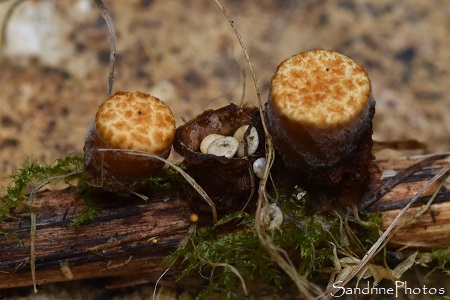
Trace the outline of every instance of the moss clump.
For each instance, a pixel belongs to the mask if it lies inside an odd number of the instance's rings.
[[[246,279],[261,278],[270,283],[280,287],[280,271],[270,259],[267,254],[259,245],[258,237],[254,229],[254,217],[245,212],[235,212],[220,219],[215,225],[198,227],[194,224],[191,230],[191,234],[178,249],[167,258],[164,263],[169,264],[180,257],[186,265],[179,279],[181,279],[201,270],[203,276],[210,276],[212,280],[206,288],[197,297],[202,298],[214,291],[220,291],[225,299],[236,299],[240,284],[239,279],[236,275],[228,266],[232,266]],[[229,227],[235,228],[232,232],[227,232]]]
[[[77,195],[85,201],[86,206],[71,223],[72,226],[78,226],[94,218],[98,210],[98,208],[92,199],[92,195],[102,190],[95,187],[89,186],[85,179],[84,164],[84,157],[81,155],[72,154],[66,157],[58,159],[53,164],[43,164],[34,159],[30,159],[18,169],[10,176],[12,180],[0,196],[0,224],[4,223],[6,218],[14,218],[11,214],[11,210],[21,205],[25,204],[34,197],[34,193],[46,185],[63,181],[68,184],[75,186]],[[157,191],[169,194],[175,191],[182,191],[189,194],[192,190],[183,178],[177,172],[168,167],[159,177],[152,177],[143,179],[144,186],[143,193],[152,193]],[[10,233],[5,233],[0,231],[0,235],[12,237]]]
[[[228,266],[233,266],[246,281],[264,282],[281,289],[283,272],[261,245],[255,228],[254,216],[245,212],[236,212],[225,216],[214,225],[193,225],[189,237],[183,241],[175,252],[165,259],[165,263],[170,264],[179,258],[185,266],[179,279],[199,272],[210,279],[205,288],[199,293],[198,298],[206,298],[211,292],[220,292],[224,299],[233,299],[241,297],[242,292],[240,278]],[[334,270],[333,261],[336,255],[342,256],[364,254],[366,244],[372,243],[378,236],[378,231],[372,229],[379,225],[373,222],[380,219],[371,215],[366,215],[364,227],[353,222],[349,226],[349,218],[343,218],[337,215],[321,216],[306,213],[307,209],[307,197],[302,189],[297,188],[292,194],[279,197],[278,205],[285,215],[285,222],[279,227],[270,232],[274,245],[286,250],[301,275],[307,277],[319,271]],[[357,240],[350,232],[354,230],[351,226],[366,236],[372,230],[375,236],[369,237],[364,241]]]
[[[178,171],[171,167],[167,168],[163,169],[159,175],[146,178],[142,179],[142,184],[140,184],[143,193],[151,194],[156,192],[163,193],[168,196],[175,194],[183,194],[188,196],[189,199],[191,194],[195,193],[194,189],[183,177]],[[182,170],[185,170],[185,166],[182,161],[181,163],[174,164]]]
[[[22,204],[40,188],[48,183],[58,181],[63,181],[67,183],[74,183],[78,182],[84,178],[84,174],[83,170],[84,164],[84,160],[82,156],[73,154],[66,157],[58,159],[52,164],[42,164],[34,159],[30,159],[10,176],[12,182],[5,188],[4,193],[0,199],[0,224],[4,222],[6,217],[12,217],[10,213],[11,210]]]

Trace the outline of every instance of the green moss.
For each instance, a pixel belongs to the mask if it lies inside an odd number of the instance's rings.
[[[165,263],[169,264],[178,258],[184,265],[184,269],[179,279],[201,272],[204,277],[211,277],[206,286],[198,295],[198,299],[208,298],[209,293],[220,292],[224,299],[235,299],[243,296],[239,288],[241,284],[239,278],[229,269],[225,267],[213,267],[218,264],[229,264],[236,268],[246,282],[263,282],[281,289],[283,272],[269,256],[265,249],[261,245],[255,229],[254,216],[245,212],[236,212],[225,216],[214,225],[194,226],[189,237],[173,254],[166,258]],[[359,249],[362,258],[364,245],[369,244],[378,237],[378,231],[374,230],[379,224],[379,219],[371,214],[364,216],[364,226],[357,224],[337,215],[322,216],[314,214],[307,214],[307,196],[303,190],[298,188],[290,195],[283,195],[279,197],[278,204],[285,216],[284,224],[271,232],[272,240],[275,245],[287,251],[291,259],[296,266],[300,274],[307,277],[325,269],[333,267],[333,255],[336,248],[340,249],[339,253],[350,253],[354,255],[354,249]],[[376,234],[362,242],[350,236],[349,232],[353,226],[363,235]]]
[[[181,193],[187,195],[195,192],[191,185],[187,183],[183,176],[174,169],[169,167],[162,170],[162,171],[158,176],[154,176],[143,179],[142,185],[143,185],[142,191],[147,193],[162,192],[169,196],[175,193]],[[184,171],[185,167],[182,162],[175,164]]]
[[[0,199],[0,224],[4,222],[6,217],[13,217],[10,213],[11,209],[25,203],[25,200],[28,200],[30,195],[30,191],[39,186],[44,185],[50,182],[63,181],[67,183],[72,183],[77,182],[84,177],[83,169],[84,161],[83,157],[78,155],[73,154],[64,158],[58,159],[54,164],[42,164],[34,159],[30,159],[10,176],[12,181],[4,191],[2,196]]]
[[[79,226],[85,223],[94,219],[98,212],[98,207],[92,199],[92,194],[95,189],[91,187],[87,184],[85,180],[79,182],[77,189],[77,193],[80,198],[84,200],[85,208],[71,221],[70,226]]]
[[[142,182],[142,188],[136,192],[137,195],[150,194],[157,192],[164,192],[164,194],[168,196],[175,193],[179,193],[190,194],[193,190],[185,181],[182,176],[170,168],[168,168],[163,170],[160,176],[155,176],[143,179]],[[85,180],[80,180],[77,186],[77,194],[79,198],[83,199],[86,206],[71,222],[71,226],[79,226],[94,219],[98,212],[98,207],[93,199],[93,195],[102,191],[101,188],[89,186]]]
[[[419,252],[417,256],[418,258],[418,263],[425,266],[432,262],[436,262],[438,267],[438,268],[442,269],[445,273],[450,275],[450,267],[449,269],[448,265],[450,262],[450,245],[445,248],[437,249],[436,249],[430,252]]]
[[[175,260],[181,259],[186,265],[179,278],[179,280],[201,270],[203,276],[210,276],[212,280],[208,283],[208,286],[196,297],[200,299],[206,296],[213,291],[220,291],[224,299],[236,299],[240,282],[238,276],[225,266],[216,266],[216,264],[225,264],[234,266],[244,279],[250,279],[260,278],[281,288],[280,279],[281,273],[276,264],[272,262],[265,251],[259,245],[258,237],[254,229],[254,221],[253,216],[245,212],[236,212],[226,216],[221,219],[213,226],[196,227],[186,243],[165,259],[165,264],[169,264]],[[230,226],[235,229],[231,232],[225,233]]]
[[[72,226],[78,226],[93,219],[97,215],[98,208],[92,199],[92,195],[102,190],[89,186],[85,180],[84,165],[84,159],[82,155],[73,154],[66,157],[58,159],[53,164],[43,164],[34,159],[30,159],[18,169],[10,176],[11,182],[5,189],[0,199],[0,224],[5,222],[5,218],[13,218],[10,211],[20,205],[26,205],[28,200],[32,200],[33,192],[46,185],[62,181],[75,186],[77,195],[85,201],[86,206],[71,223]],[[157,191],[163,191],[168,194],[178,190],[188,194],[193,190],[178,173],[170,168],[164,170],[161,176],[148,178],[143,180],[144,187],[143,191],[151,193]],[[1,235],[13,237],[11,234],[0,232]]]

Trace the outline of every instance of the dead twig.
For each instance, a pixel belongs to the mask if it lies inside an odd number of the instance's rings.
[[[352,271],[339,285],[332,288],[328,290],[323,294],[317,298],[322,300],[329,299],[352,279],[357,275],[376,253],[386,240],[393,230],[394,226],[398,223],[400,219],[404,214],[415,202],[421,194],[425,191],[432,185],[440,178],[450,170],[450,166],[446,166],[439,171],[433,178],[429,180],[409,202],[398,214],[394,220],[384,232],[374,245],[372,246],[361,260],[359,264]],[[423,160],[428,162],[434,157],[430,157],[430,158]]]
[[[110,40],[110,63],[108,81],[108,96],[112,95],[112,90],[114,78],[115,61],[116,53],[116,37],[113,20],[102,0],[95,0],[98,7],[102,16],[105,20],[108,28]]]
[[[364,210],[374,203],[380,199],[391,190],[395,186],[410,176],[427,166],[431,164],[435,161],[449,156],[449,153],[441,153],[439,154],[433,155],[426,158],[419,162],[400,172],[395,176],[387,181],[386,183],[381,186],[374,192],[369,195],[363,199],[359,210]]]

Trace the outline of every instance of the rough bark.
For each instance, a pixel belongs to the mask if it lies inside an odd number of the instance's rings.
[[[45,191],[40,193],[30,206],[37,215],[36,238],[36,284],[90,278],[116,276],[127,276],[145,273],[152,278],[157,278],[162,272],[158,269],[165,256],[172,252],[181,239],[188,234],[190,210],[187,202],[177,197],[157,197],[145,202],[136,196],[132,199],[116,199],[111,195],[104,195],[104,199],[97,199],[97,203],[100,207],[98,215],[91,221],[77,227],[71,227],[70,223],[85,206],[83,201],[75,198],[72,189],[58,191]],[[2,231],[16,234],[23,242],[21,246],[15,239],[0,237],[0,288],[27,286],[32,284],[30,268],[30,215],[28,207],[25,211],[19,210],[15,212],[16,218],[1,227]]]
[[[414,206],[407,210],[399,221],[397,226],[403,225],[390,240],[391,245],[432,248],[447,247],[450,243],[450,236],[448,233],[450,229],[450,183],[449,179],[440,186],[441,182],[446,177],[444,176],[428,188],[415,202]],[[382,230],[385,230],[392,222],[401,210],[418,192],[424,185],[444,167],[448,166],[450,162],[448,158],[448,154],[442,154],[438,160],[432,161],[434,159],[429,157],[428,162],[422,159],[411,160],[409,159],[403,159],[387,161],[378,161],[375,166],[381,173],[381,180],[376,185],[376,191],[388,190],[388,192],[377,201],[366,208],[369,211],[380,211],[382,214]],[[397,184],[393,187],[388,189],[385,188],[387,182],[403,171],[407,171],[409,167],[412,171],[417,170],[413,174],[406,176]],[[440,189],[433,201],[431,207],[426,210],[420,217],[416,217],[420,210],[424,208],[432,196],[439,187]],[[369,197],[374,196],[372,192]]]
[[[106,194],[95,200],[100,210],[94,219],[78,227],[69,226],[73,218],[77,216],[85,206],[84,202],[76,198],[72,189],[68,188],[60,191],[44,191],[39,193],[36,198],[29,206],[20,208],[14,212],[15,218],[1,226],[0,231],[16,234],[19,239],[23,241],[23,246],[12,238],[0,237],[0,288],[16,287],[32,285],[30,266],[30,207],[37,215],[36,240],[36,283],[42,283],[112,276],[130,276],[141,274],[148,280],[156,280],[163,271],[160,266],[163,259],[174,250],[177,244],[187,235],[190,224],[189,218],[192,212],[188,201],[180,196],[155,195],[149,200],[145,201],[137,196],[119,199],[112,194]],[[395,176],[421,160],[406,159],[375,162],[371,169],[372,179],[372,188],[363,201],[373,201],[365,210],[382,212],[383,229],[387,228],[406,202],[413,197],[423,185],[449,162],[442,158],[419,167],[419,171],[404,178],[380,199],[374,202],[385,184]],[[443,185],[432,206],[420,217],[399,230],[391,240],[392,245],[407,245],[419,247],[444,247],[450,243],[449,229],[450,225],[450,182],[446,181]],[[417,201],[418,206],[411,208],[400,224],[415,214],[429,199],[436,189],[436,183],[423,194]]]

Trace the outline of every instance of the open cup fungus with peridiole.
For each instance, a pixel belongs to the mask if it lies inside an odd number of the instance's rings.
[[[174,143],[174,148],[184,159],[186,170],[207,193],[214,202],[218,210],[229,211],[242,209],[250,198],[255,187],[256,176],[250,174],[253,162],[264,155],[265,141],[260,115],[257,107],[247,106],[240,107],[235,104],[231,104],[215,110],[207,110],[185,124],[177,128]],[[205,201],[194,199],[199,209],[203,211],[211,210]]]
[[[372,94],[370,80],[364,68],[348,57],[331,50],[312,50],[295,55],[281,63],[272,79],[266,113],[268,130],[272,136],[274,146],[280,159],[275,167],[281,173],[285,172],[287,177],[296,178],[295,183],[307,189],[319,209],[326,210],[355,204],[367,187],[369,180],[369,164],[373,159],[372,150],[372,121],[375,111],[375,102]]]
[[[94,121],[90,125],[85,140],[85,165],[88,183],[93,186],[97,186],[110,191],[126,191],[138,187],[141,179],[158,175],[164,166],[164,162],[152,157],[144,156],[122,151],[127,150],[141,151],[165,158],[169,156],[175,133],[175,123],[173,115],[169,107],[161,100],[150,95],[138,92],[134,93],[128,92],[117,92],[100,105]]]

